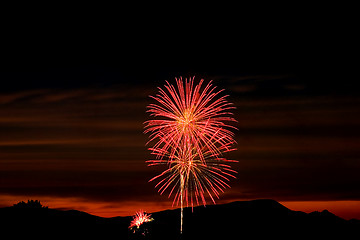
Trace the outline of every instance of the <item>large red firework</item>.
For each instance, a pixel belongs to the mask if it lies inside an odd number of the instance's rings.
[[[235,143],[234,134],[230,129],[234,127],[226,123],[236,121],[231,117],[232,113],[228,111],[235,108],[226,100],[226,96],[217,97],[224,90],[216,91],[216,87],[212,86],[211,82],[203,89],[201,89],[204,80],[200,80],[199,84],[194,87],[194,78],[186,79],[184,83],[182,78],[176,80],[177,88],[169,83],[165,87],[168,93],[159,87],[159,93],[155,96],[150,96],[160,104],[149,104],[148,111],[152,116],[161,119],[153,119],[146,122],[146,128],[145,133],[151,132],[149,142],[158,140],[152,149],[163,149],[165,152],[172,148],[171,144],[191,144],[198,154],[201,161],[204,161],[203,152],[210,152],[215,157],[219,156],[222,152],[234,150],[230,147]],[[162,152],[157,152],[158,159],[163,157]],[[170,157],[176,152],[173,148]]]
[[[235,161],[225,159],[222,154],[236,149],[232,147],[235,143],[233,130],[237,129],[228,123],[237,121],[232,117],[230,110],[236,108],[226,100],[227,95],[219,96],[223,90],[217,90],[210,82],[203,88],[203,80],[194,86],[194,77],[184,80],[180,77],[174,86],[168,82],[164,90],[160,87],[157,96],[151,96],[158,103],[148,105],[148,111],[153,119],[145,122],[145,133],[150,133],[149,140],[154,145],[148,149],[157,159],[148,161],[150,166],[166,164],[168,168],[157,176],[150,180],[161,179],[157,185],[161,194],[167,189],[171,189],[169,196],[174,196],[174,203],[180,203],[182,212],[184,200],[193,207],[195,201],[199,205],[199,198],[205,206],[206,202],[205,196],[210,197],[215,204],[214,196],[219,197],[219,191],[223,192],[223,189],[230,186],[226,183],[235,172],[227,163]],[[181,232],[182,230],[182,215],[181,217]]]

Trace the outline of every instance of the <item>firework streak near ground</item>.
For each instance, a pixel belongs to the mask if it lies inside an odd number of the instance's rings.
[[[142,210],[139,211],[134,214],[133,219],[130,224],[129,229],[133,229],[131,228],[135,227],[139,228],[143,223],[152,221],[151,214],[148,214],[146,213]]]
[[[205,206],[207,196],[215,203],[214,195],[218,199],[220,194],[225,188],[230,187],[227,183],[230,177],[235,178],[235,172],[228,163],[237,161],[225,159],[222,154],[236,149],[232,146],[236,143],[232,130],[237,129],[229,124],[236,121],[232,116],[231,110],[235,108],[226,99],[227,95],[220,96],[223,90],[218,90],[210,82],[202,89],[204,80],[200,80],[199,84],[194,85],[194,77],[184,80],[180,77],[174,86],[168,82],[164,90],[160,87],[157,96],[150,96],[159,103],[148,105],[148,111],[153,118],[145,123],[145,133],[150,133],[148,144],[154,144],[149,149],[156,159],[148,161],[149,166],[160,165],[168,166],[165,171],[151,179],[159,181],[156,186],[161,195],[169,189],[169,196],[174,198],[173,204],[181,205],[181,232],[182,230],[182,222],[183,202],[185,199],[187,206],[201,203]]]

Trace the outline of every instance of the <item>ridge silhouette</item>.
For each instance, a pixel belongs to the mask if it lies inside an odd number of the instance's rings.
[[[346,239],[352,236],[359,236],[360,221],[355,219],[345,220],[325,210],[321,212],[316,211],[308,214],[300,211],[292,211],[274,200],[266,199],[247,201],[239,201],[226,204],[194,207],[193,213],[191,208],[184,208],[184,222],[183,235],[179,235],[180,223],[179,219],[180,209],[168,210],[152,213],[153,221],[146,224],[148,234],[144,236],[140,234],[135,234],[128,229],[132,217],[119,217],[105,218],[74,210],[60,210],[44,207],[38,202],[34,201],[26,208],[23,203],[10,207],[0,208],[0,232],[6,236],[12,236],[8,239],[17,239],[34,237],[34,239],[118,239],[155,239],[159,240],[166,239],[261,239],[273,237],[277,239],[289,239],[304,238],[309,239],[318,238],[323,239],[336,236]]]

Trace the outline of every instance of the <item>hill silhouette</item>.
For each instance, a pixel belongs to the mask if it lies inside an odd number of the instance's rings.
[[[12,237],[8,239],[20,239],[24,238],[45,239],[140,239],[257,239],[269,238],[282,239],[295,239],[299,238],[312,239],[323,239],[337,236],[343,239],[359,236],[360,220],[345,220],[327,211],[307,213],[291,210],[273,200],[265,200],[240,201],[227,204],[195,207],[193,211],[189,208],[184,208],[184,231],[182,236],[179,235],[180,219],[180,209],[169,210],[153,213],[154,221],[147,223],[143,226],[148,232],[146,236],[129,231],[128,227],[132,217],[123,217],[103,218],[75,210],[64,211],[40,206],[36,203],[33,208],[25,205],[0,208],[0,230],[3,235]]]

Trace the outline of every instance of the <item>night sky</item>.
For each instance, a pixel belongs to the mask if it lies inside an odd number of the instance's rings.
[[[160,196],[148,180],[161,171],[155,167],[147,167],[145,161],[152,157],[145,146],[148,136],[143,134],[143,122],[147,120],[146,106],[153,101],[147,96],[157,94],[157,88],[179,76],[211,81],[228,95],[228,100],[236,105],[235,117],[238,121],[236,136],[238,150],[226,156],[239,162],[232,167],[238,171],[237,179],[230,182],[231,188],[221,195],[217,203],[263,198],[275,199],[293,210],[309,211],[326,209],[346,219],[360,218],[360,111],[360,99],[356,76],[352,71],[353,64],[346,61],[346,46],[332,37],[337,31],[319,23],[294,22],[279,26],[280,20],[275,23],[262,22],[248,26],[247,22],[230,25],[197,23],[189,27],[178,23],[170,28],[145,22],[130,26],[124,23],[97,26],[80,22],[64,26],[61,21],[43,24],[22,22],[9,26],[4,35],[5,42],[2,46],[0,74],[0,206],[8,206],[22,200],[37,199],[52,208],[81,210],[100,216],[122,216],[131,215],[140,208],[152,212],[171,208],[171,201],[165,196]]]

